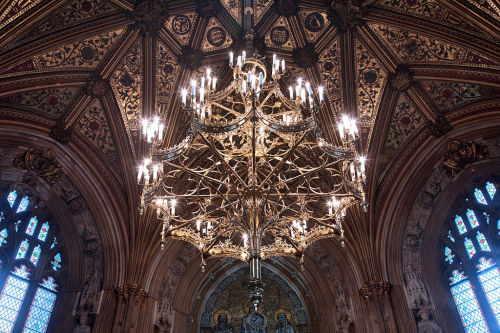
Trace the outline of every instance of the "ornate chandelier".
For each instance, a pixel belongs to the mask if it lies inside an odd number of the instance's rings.
[[[163,222],[161,237],[162,249],[167,239],[176,239],[189,242],[200,249],[203,269],[208,259],[216,257],[233,257],[250,263],[250,298],[255,307],[262,299],[261,260],[276,256],[289,256],[298,257],[302,266],[304,251],[312,243],[320,239],[332,237],[344,242],[342,223],[348,208],[358,202],[364,205],[365,161],[357,149],[357,128],[354,120],[344,115],[338,128],[342,142],[340,147],[323,140],[318,120],[319,110],[324,101],[323,87],[319,87],[315,95],[311,84],[299,78],[296,85],[283,89],[280,79],[286,70],[285,62],[274,55],[271,64],[257,56],[247,57],[245,52],[236,57],[230,52],[229,64],[233,72],[233,80],[225,89],[219,89],[210,69],[192,80],[189,89],[182,89],[180,95],[183,108],[190,116],[186,137],[178,145],[168,148],[162,147],[164,128],[159,117],[143,121],[143,137],[150,145],[149,155],[138,168],[138,181],[142,187],[141,208],[152,207]]]

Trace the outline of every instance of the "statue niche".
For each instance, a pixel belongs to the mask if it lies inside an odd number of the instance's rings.
[[[284,312],[280,312],[278,313],[277,314],[277,323],[275,333],[295,333],[295,330],[290,322],[286,313]]]
[[[232,326],[230,325],[229,320],[228,311],[219,311],[219,313],[217,316],[217,321],[216,325],[212,328],[211,333],[234,333]]]
[[[241,329],[241,333],[268,333],[267,326],[267,319],[265,315],[261,314],[251,307],[248,315],[242,319]]]

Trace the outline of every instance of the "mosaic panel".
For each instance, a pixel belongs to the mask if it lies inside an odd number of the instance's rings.
[[[419,62],[461,63],[475,65],[483,65],[496,66],[496,63],[484,56],[473,53],[463,47],[446,43],[435,38],[404,30],[395,27],[369,23],[369,25],[376,34],[385,42],[387,47],[398,57],[404,62],[408,62],[412,63]]]
[[[53,118],[57,118],[61,116],[65,109],[69,105],[80,88],[78,87],[63,87],[61,88],[49,88],[29,91],[14,95],[0,98],[0,104],[9,104],[35,111]]]
[[[164,43],[160,42],[157,48],[157,76],[156,74],[157,81],[156,83],[157,87],[156,91],[157,97],[157,102],[163,104],[170,104],[173,95],[175,95],[175,87],[180,71],[180,67],[177,65],[175,56]]]
[[[230,34],[220,23],[216,18],[212,17],[209,21],[207,26],[201,48],[203,52],[208,52],[220,49],[228,48],[232,44],[233,40]]]
[[[366,148],[370,138],[374,123],[376,118],[381,96],[385,85],[387,74],[378,61],[359,40],[355,40],[355,68],[356,80],[357,108],[361,131],[361,138]]]
[[[228,11],[238,24],[242,24],[243,3],[243,1],[241,0],[221,0],[221,2],[224,7]]]
[[[306,36],[308,42],[314,43],[322,34],[330,24],[328,19],[326,13],[315,11],[307,10],[303,10],[299,12],[300,20],[304,29],[303,30]]]
[[[41,2],[41,0],[14,0],[9,2],[11,3],[6,7],[4,12],[0,14],[0,29],[4,28],[7,25],[13,21],[21,16],[29,10]]]
[[[65,5],[57,9],[57,11],[38,23],[32,28],[23,33],[6,47],[9,49],[17,45],[22,41],[24,42],[40,36],[46,35],[51,32],[67,28],[86,21],[115,13],[121,10],[119,7],[115,5],[110,1],[104,0],[95,0],[91,1],[87,0],[71,0]]]
[[[262,17],[264,16],[267,11],[271,6],[274,2],[271,0],[254,0],[253,2],[254,16],[255,25],[257,25]]]
[[[197,13],[193,11],[194,12],[188,12],[174,16],[170,16],[166,21],[165,25],[166,29],[172,33],[177,41],[182,45],[188,45],[192,36],[197,18]]]
[[[401,94],[397,102],[392,115],[386,138],[384,152],[384,167],[388,164],[402,146],[418,132],[425,124],[425,120],[421,113],[417,110],[414,107],[409,101],[405,94]]]
[[[292,50],[297,47],[290,28],[286,18],[281,16],[267,33],[265,37],[265,41],[266,45],[277,48],[288,50]]]
[[[441,111],[447,111],[468,104],[476,102],[483,99],[500,96],[500,89],[492,88],[473,84],[456,82],[424,80],[419,82],[421,85]]]
[[[115,150],[111,129],[101,104],[99,100],[95,99],[89,107],[88,107],[75,124],[75,129],[83,138],[87,139],[100,151],[106,156],[109,157],[113,155]]]
[[[122,113],[126,126],[140,126],[138,117],[141,117],[142,113],[142,93],[143,77],[142,78],[143,67],[142,44],[138,42],[123,59],[111,78],[111,84],[118,104]]]
[[[325,95],[328,99],[331,107],[336,114],[340,115],[342,108],[342,100],[343,96],[342,89],[341,62],[340,44],[338,38],[334,39],[331,44],[331,45],[320,54],[317,69],[323,83],[326,91]]]

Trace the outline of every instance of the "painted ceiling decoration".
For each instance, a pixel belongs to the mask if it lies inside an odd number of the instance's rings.
[[[383,156],[381,172],[395,164],[386,161],[397,159],[415,135],[428,126],[430,135],[441,136],[451,129],[448,118],[454,109],[498,97],[497,83],[500,60],[499,36],[489,28],[498,14],[498,1],[427,0],[327,1],[253,0],[253,21],[256,37],[253,43],[244,40],[244,2],[240,0],[180,0],[167,2],[158,0],[133,1],[123,0],[61,0],[51,11],[24,29],[22,25],[0,50],[0,107],[46,117],[55,138],[67,139],[73,130],[116,171],[112,164],[121,159],[136,161],[140,154],[140,120],[156,109],[165,119],[170,145],[183,138],[187,117],[179,105],[179,89],[188,85],[191,76],[208,65],[218,77],[221,88],[229,81],[227,55],[230,50],[239,51],[251,44],[269,61],[275,51],[287,62],[288,68],[282,82],[285,87],[299,77],[309,77],[314,88],[323,85],[326,89],[327,102],[320,115],[323,130],[332,142],[337,140],[336,128],[340,116],[346,112],[359,118],[364,149],[376,160]],[[33,14],[35,9],[51,4],[48,0],[26,2],[18,0],[0,8],[0,33]],[[473,6],[486,14],[484,18],[464,15],[463,6]],[[485,40],[493,47],[484,49]]]

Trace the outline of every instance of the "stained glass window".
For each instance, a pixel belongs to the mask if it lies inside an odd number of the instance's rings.
[[[22,198],[17,210],[16,213],[21,213],[27,210],[29,203],[29,198],[26,196]]]
[[[457,215],[455,218],[455,221],[459,234],[463,234],[467,232],[467,229],[463,220],[462,217]]]
[[[476,251],[474,246],[472,242],[469,238],[465,237],[464,242],[465,247],[469,256],[469,258],[471,258],[475,255]]]
[[[15,323],[26,293],[29,283],[23,279],[10,275],[9,274],[1,295],[0,296],[0,331],[3,332],[8,333],[12,332]]]
[[[476,188],[474,192],[474,195],[478,203],[485,205],[487,205],[487,203],[485,198],[481,190],[480,190]]]
[[[0,232],[0,248],[3,244],[7,243],[7,241],[8,233],[6,228],[5,228],[1,231]]]
[[[496,188],[494,184],[490,182],[487,182],[486,185],[486,189],[491,199],[492,200],[493,200],[496,192]]]
[[[42,226],[39,233],[38,238],[41,241],[45,241],[50,227],[48,222],[44,222]]]
[[[499,196],[495,196],[496,192],[495,182],[486,182],[479,185],[472,191],[467,193],[453,206],[458,208],[451,214],[450,224],[456,224],[457,230],[453,229],[446,234],[446,239],[443,243],[444,263],[446,267],[446,272],[452,272],[448,276],[451,295],[457,307],[457,311],[466,333],[479,332],[500,332],[500,272],[498,264],[498,258],[489,256],[496,255],[498,248],[497,235],[500,235],[500,201]],[[467,217],[470,227],[465,225],[463,217]],[[477,252],[484,256],[476,256]],[[463,241],[454,242],[455,239]],[[497,221],[496,226],[493,221]]]
[[[478,231],[476,234],[476,238],[478,242],[481,249],[481,250],[486,251],[491,251],[491,250],[485,237],[484,234]]]
[[[30,202],[34,199],[12,190],[9,194],[4,194],[5,201],[0,201],[0,221],[1,225],[0,236],[0,247],[9,245],[9,250],[4,253],[12,253],[12,260],[4,261],[13,265],[9,267],[1,267],[8,274],[1,287],[0,302],[0,332],[21,332],[20,328],[24,327],[22,332],[37,333],[47,332],[57,296],[58,285],[56,279],[61,269],[62,258],[61,253],[50,256],[50,251],[57,243],[53,228],[48,222],[38,223],[39,218],[32,214]],[[40,272],[47,272],[48,270],[53,272],[54,276],[41,276]],[[34,292],[27,292],[32,284]],[[15,227],[16,234],[8,232]],[[47,239],[53,239],[53,243],[46,243]],[[41,219],[44,212],[40,212]]]
[[[479,226],[479,223],[473,210],[469,209],[466,212],[467,217],[472,228],[475,228]]]
[[[34,264],[32,265],[37,266],[39,258],[40,258],[41,250],[41,249],[40,245],[37,245],[34,249],[31,256],[30,261]]]
[[[28,225],[26,229],[26,234],[33,236],[35,230],[38,222],[36,215],[29,220]]]
[[[15,190],[13,191],[12,191],[8,194],[7,199],[8,202],[11,208],[12,208],[14,203],[16,200],[17,196],[17,192]]]
[[[58,244],[57,241],[56,236],[54,236],[53,241],[51,245],[50,249],[52,249]]]
[[[29,248],[29,243],[28,239],[23,240],[20,245],[15,259],[21,259],[26,257],[26,254]]]

